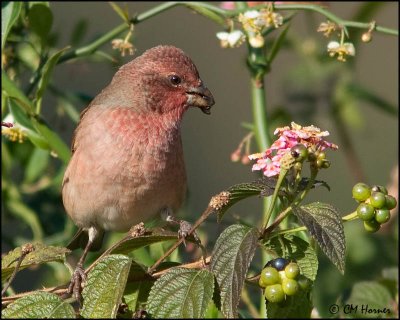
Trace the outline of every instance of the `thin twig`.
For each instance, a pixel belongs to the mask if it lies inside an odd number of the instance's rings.
[[[15,278],[20,266],[21,266],[23,260],[30,252],[34,251],[34,247],[32,244],[28,243],[22,247],[21,254],[17,260],[17,262],[13,272],[9,280],[5,285],[1,293],[2,298],[14,279]],[[10,264],[14,262],[15,260],[14,261],[10,263]]]
[[[181,237],[168,251],[164,253],[164,255],[158,259],[148,271],[149,274],[152,274],[155,270],[172,252],[176,250],[179,245],[184,242],[185,238]],[[200,224],[204,222],[210,214],[212,214],[216,210],[212,207],[208,206],[197,221],[196,221],[191,229],[188,233],[187,235],[189,236],[193,234],[196,229],[200,226]]]

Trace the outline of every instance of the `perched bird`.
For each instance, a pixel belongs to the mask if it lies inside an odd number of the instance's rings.
[[[79,297],[81,281],[85,280],[83,265],[86,256],[91,247],[101,242],[104,230],[126,231],[135,224],[146,221],[165,210],[177,210],[183,202],[186,190],[186,175],[181,140],[180,125],[184,112],[191,106],[200,108],[204,113],[209,114],[214,98],[201,79],[193,62],[182,50],[172,46],[158,46],[148,50],[138,57],[120,68],[108,86],[102,90],[82,113],[72,141],[72,156],[65,173],[62,185],[62,194],[64,206],[68,214],[80,229],[77,240],[81,239],[82,231],[87,232],[88,240],[83,254],[78,263],[70,285],[69,290]]]

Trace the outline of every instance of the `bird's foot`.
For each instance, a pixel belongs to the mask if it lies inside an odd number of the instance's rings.
[[[81,292],[82,286],[86,281],[86,275],[82,265],[78,264],[71,278],[71,280],[70,284],[68,288],[68,293],[73,295],[80,304],[82,299]]]

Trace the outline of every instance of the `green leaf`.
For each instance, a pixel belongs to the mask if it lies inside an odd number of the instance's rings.
[[[33,152],[29,158],[28,164],[26,165],[24,182],[29,183],[31,183],[35,181],[38,177],[42,175],[44,171],[47,167],[49,162],[49,153],[48,151],[37,148],[35,148]]]
[[[234,185],[227,189],[229,196],[228,203],[221,208],[218,212],[218,221],[220,221],[225,212],[232,206],[237,202],[252,196],[258,195],[266,197],[273,194],[276,183],[276,179],[264,177],[249,183],[242,183]]]
[[[71,44],[71,46],[77,47],[81,42],[86,34],[88,29],[88,21],[85,19],[81,19],[77,21],[73,28],[71,32],[71,35],[69,43]]]
[[[1,8],[2,13],[1,24],[2,24],[1,31],[2,29],[1,36],[1,46],[2,52],[9,33],[12,27],[17,20],[20,14],[23,2],[15,1],[8,1],[10,2],[5,2],[5,4],[2,3],[2,10]]]
[[[308,293],[300,290],[296,295],[292,296],[287,296],[285,301],[281,303],[267,303],[266,308],[267,318],[278,319],[286,319],[290,318],[301,319],[310,318],[312,309],[312,305]]]
[[[72,306],[64,301],[59,297],[53,293],[41,292],[36,292],[32,294],[21,298],[9,305],[6,309],[2,311],[2,318],[20,318],[41,319],[48,318],[53,319],[72,318],[76,318],[75,312]]]
[[[225,317],[229,318],[233,318],[237,317],[237,310],[246,274],[251,261],[254,255],[259,235],[258,229],[236,224],[231,226],[224,230],[217,240],[213,252],[210,265],[210,270],[214,273],[221,293],[221,310]]]
[[[226,26],[226,22],[224,17],[209,9],[202,6],[198,5],[194,2],[191,3],[186,5],[186,6],[190,8],[196,12],[223,26]]]
[[[265,247],[276,252],[279,257],[283,257],[287,259],[295,260],[299,266],[301,270],[301,274],[303,275],[312,281],[315,281],[318,269],[318,259],[316,253],[309,243],[298,237],[290,234],[286,234],[269,239],[265,245]]]
[[[33,3],[33,6],[29,9],[28,16],[29,24],[31,29],[40,37],[42,42],[46,44],[47,37],[51,29],[53,21],[53,16],[52,12],[48,6],[43,3],[39,2],[37,3]]]
[[[51,130],[44,121],[38,117],[33,117],[32,120],[34,126],[37,131],[46,139],[48,143],[51,148],[64,163],[68,163],[71,156],[70,150],[64,142],[57,133]]]
[[[127,8],[123,9],[116,3],[114,2],[109,2],[109,3],[112,8],[126,23],[130,24],[129,17],[128,9]]]
[[[41,243],[33,243],[34,250],[25,256],[19,268],[21,270],[31,266],[55,261],[59,262],[63,262],[66,255],[71,251],[66,248],[61,247],[47,246]],[[2,281],[6,280],[12,273],[22,252],[22,248],[18,247],[8,253],[2,257]]]
[[[382,111],[386,112],[389,116],[398,116],[398,110],[394,104],[392,104],[380,97],[369,89],[365,88],[360,85],[355,83],[352,83],[347,86],[347,90],[352,94],[352,96],[360,100],[364,100]]]
[[[282,45],[290,26],[290,23],[288,23],[278,37],[274,42],[267,58],[267,64],[270,65],[273,61],[280,49],[281,49]]]
[[[8,99],[8,105],[15,122],[20,125],[23,129],[24,133],[33,144],[39,148],[47,150],[51,149],[47,141],[43,136],[36,132],[32,122],[32,117],[28,116],[25,110],[17,101],[12,99]]]
[[[150,290],[154,283],[154,281],[144,280],[140,281],[128,283],[125,289],[124,298],[124,302],[128,305],[128,309],[133,312],[141,309],[145,309],[145,306]]]
[[[131,260],[129,257],[122,255],[109,255],[98,262],[93,269],[89,272],[86,284],[83,290],[82,294],[84,301],[81,313],[81,316],[85,318],[115,318],[119,307],[126,284],[131,264]]]
[[[207,308],[212,299],[214,284],[214,278],[212,273],[207,270],[195,270],[184,268],[173,268],[157,280],[152,288],[148,299],[147,310],[152,318],[203,318]]]
[[[8,97],[10,97],[16,99],[20,104],[23,109],[29,114],[33,114],[33,109],[34,111],[33,105],[31,102],[25,95],[16,85],[13,81],[10,80],[6,73],[2,70],[2,91],[4,91]]]
[[[131,235],[128,231],[128,235],[107,250],[107,253],[116,253],[125,254],[133,251],[139,248],[147,246],[155,243],[173,240],[178,240],[176,232],[173,232],[156,228],[157,229],[148,229],[141,235]],[[194,238],[189,237],[189,241]]]
[[[32,231],[33,235],[33,239],[36,241],[41,241],[43,238],[43,230],[37,213],[29,207],[23,203],[21,199],[17,198],[7,200],[6,205],[7,209],[12,213],[26,223]]]
[[[40,109],[42,98],[52,74],[54,67],[57,63],[59,59],[65,51],[69,49],[71,47],[65,47],[54,54],[48,59],[43,67],[41,78],[38,84],[38,88],[36,94],[36,100],[37,110]]]
[[[293,208],[293,212],[298,218],[307,228],[311,235],[317,242],[322,250],[336,267],[337,267],[343,275],[345,268],[345,254],[346,248],[344,230],[341,217],[337,210],[332,205],[316,202],[304,206]]]
[[[373,309],[380,309],[393,310],[392,298],[390,292],[386,287],[382,285],[377,282],[371,281],[366,281],[357,283],[353,287],[350,296],[346,302],[346,304],[352,304],[353,306],[357,306],[357,309],[353,315],[354,317],[369,318],[375,318],[383,316],[384,318],[384,313],[377,314],[376,312],[363,312],[363,307],[364,310]]]

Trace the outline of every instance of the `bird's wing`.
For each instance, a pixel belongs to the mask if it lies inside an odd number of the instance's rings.
[[[71,145],[71,149],[72,155],[75,152],[76,148],[75,141],[77,133],[79,129],[79,124],[78,126],[74,132],[72,139]],[[81,122],[83,118],[89,109],[90,109],[91,105],[89,105],[89,106],[82,110],[82,112],[80,114],[80,122]]]

